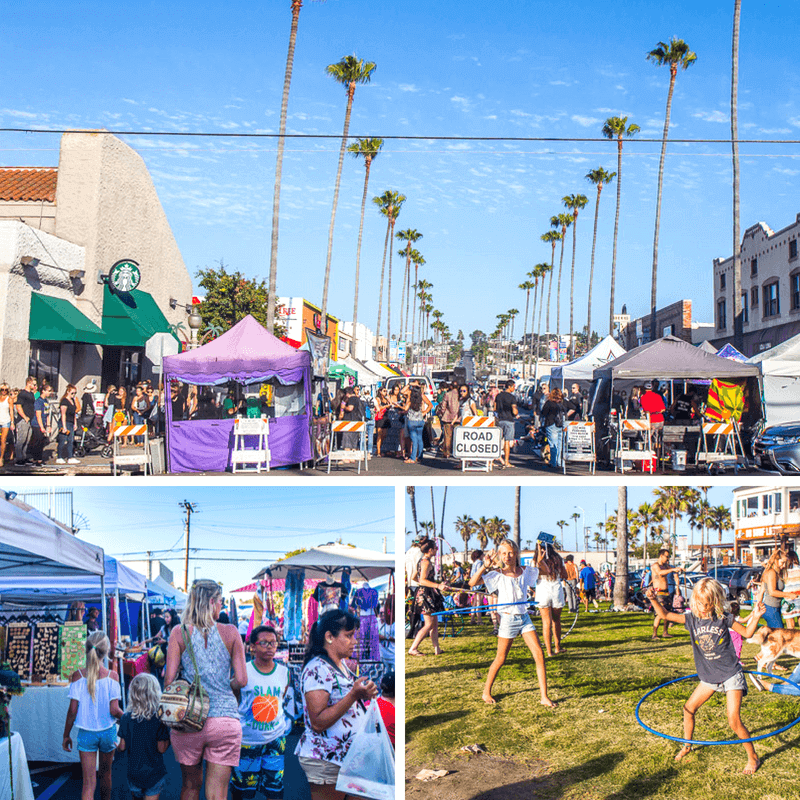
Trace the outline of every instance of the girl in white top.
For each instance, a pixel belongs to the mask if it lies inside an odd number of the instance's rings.
[[[88,635],[86,643],[86,668],[73,673],[69,691],[70,703],[67,714],[62,744],[63,749],[69,753],[72,749],[71,731],[74,723],[78,729],[77,744],[81,762],[83,783],[80,800],[93,800],[97,781],[96,766],[99,750],[99,775],[101,800],[111,800],[111,771],[117,742],[116,722],[123,714],[118,702],[121,696],[119,678],[116,672],[107,670],[102,664],[110,649],[109,639],[101,630]]]
[[[483,566],[469,579],[471,588],[482,582],[490,593],[497,592],[498,609],[500,620],[497,653],[489,669],[482,696],[485,703],[492,704],[496,702],[491,693],[494,680],[505,661],[514,639],[520,634],[532,655],[536,666],[542,705],[554,708],[556,704],[548,697],[544,656],[536,631],[527,610],[528,590],[535,587],[540,572],[533,564],[523,568],[520,562],[519,549],[513,541],[504,538],[495,554],[485,554]]]
[[[562,558],[552,545],[547,543],[537,542],[536,549],[536,562],[540,572],[540,578],[535,590],[535,599],[542,618],[544,643],[548,658],[553,655],[553,640],[555,645],[555,654],[562,653],[561,636],[561,617],[562,609],[565,604],[565,595],[562,582],[567,580],[567,575]]]

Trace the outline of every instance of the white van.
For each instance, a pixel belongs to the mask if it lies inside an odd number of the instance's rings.
[[[396,376],[387,378],[385,382],[385,386],[387,393],[392,391],[395,385],[399,384],[404,387],[410,384],[411,381],[418,380],[422,386],[424,394],[434,407],[436,394],[431,380],[427,376],[413,375],[408,376]]]

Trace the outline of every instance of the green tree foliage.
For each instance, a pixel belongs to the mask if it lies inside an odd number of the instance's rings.
[[[199,308],[205,326],[218,328],[224,333],[250,313],[258,322],[266,327],[267,323],[267,312],[268,290],[266,281],[245,278],[239,270],[231,272],[221,259],[216,268],[207,268],[198,270],[199,286],[205,290],[205,299]],[[284,332],[284,327],[276,323],[275,328],[275,336],[281,336]]]

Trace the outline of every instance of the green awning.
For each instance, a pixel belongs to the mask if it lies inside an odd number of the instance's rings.
[[[111,291],[107,284],[104,291],[102,327],[107,337],[105,344],[112,346],[129,347],[144,347],[147,340],[157,333],[170,333],[169,323],[163,313],[149,293],[139,290],[119,294]]]
[[[355,370],[343,364],[336,364],[329,367],[328,376],[334,378],[339,378],[347,376],[357,379],[358,376]]]
[[[76,342],[95,344],[107,344],[107,334],[67,300],[33,292],[31,296],[29,327],[29,340]]]

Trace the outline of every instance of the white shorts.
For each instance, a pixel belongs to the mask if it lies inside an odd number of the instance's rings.
[[[563,587],[561,581],[542,579],[537,583],[535,591],[535,598],[537,605],[541,608],[549,607],[554,608],[563,608],[565,604],[565,597]]]

